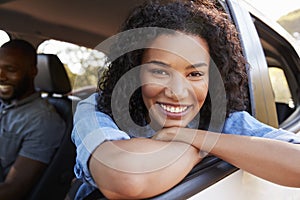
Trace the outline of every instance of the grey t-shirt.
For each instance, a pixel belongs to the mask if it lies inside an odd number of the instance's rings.
[[[59,145],[65,130],[65,123],[56,112],[54,107],[45,100],[41,98],[39,93],[36,93],[18,102],[14,102],[8,105],[6,105],[0,101],[0,178],[0,182],[3,181],[13,163],[19,155],[48,164],[51,159],[53,154]],[[2,180],[1,179],[2,174]]]

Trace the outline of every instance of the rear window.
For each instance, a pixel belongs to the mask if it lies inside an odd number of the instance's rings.
[[[5,43],[10,40],[10,39],[9,35],[5,32],[6,31],[0,30],[0,46],[1,46]]]
[[[82,46],[80,46],[70,43],[54,40],[47,40],[40,44],[37,50],[38,53],[55,54],[59,57],[61,61],[64,65],[68,74],[73,90],[77,90],[88,87],[97,87],[98,73],[99,69],[104,68],[106,57],[103,53],[96,50],[87,48]]]

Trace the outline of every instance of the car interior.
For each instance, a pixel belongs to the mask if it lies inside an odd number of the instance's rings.
[[[117,0],[101,1],[101,6],[95,1],[68,0],[60,1],[47,1],[31,0],[23,1],[5,0],[0,2],[1,29],[5,30],[12,38],[21,38],[29,41],[36,46],[49,39],[55,39],[76,44],[84,47],[93,48],[101,42],[116,33],[121,23],[131,9],[144,0],[129,0],[123,1]],[[38,74],[35,80],[36,89],[54,106],[67,125],[67,129],[61,143],[48,167],[36,186],[32,190],[26,199],[33,200],[73,199],[78,188],[82,182],[74,179],[73,167],[75,163],[76,149],[71,140],[71,133],[73,125],[73,115],[78,101],[87,97],[95,90],[95,86],[84,88],[77,93],[73,91],[72,84],[68,76],[64,65],[56,54],[40,53],[38,57]],[[300,62],[298,54],[292,49],[286,40],[275,32],[263,22],[254,16],[251,17],[259,35],[268,66],[282,69],[288,83],[293,106],[287,102],[276,102],[277,117],[279,126],[292,131],[297,131],[294,125],[300,121],[300,99],[299,72]],[[176,199],[180,193],[180,199],[185,199],[217,182],[232,173],[239,169],[213,156],[208,156],[199,164],[173,189],[150,199]],[[95,193],[96,199],[106,199],[99,191]],[[226,1],[220,0],[224,6]]]

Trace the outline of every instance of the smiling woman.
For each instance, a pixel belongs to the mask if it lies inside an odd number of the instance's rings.
[[[271,190],[272,197],[256,198],[266,191],[264,186],[245,180],[245,170],[272,181],[275,175],[282,175],[273,182],[285,184],[286,177],[299,177],[299,174],[288,175],[297,170],[299,155],[296,144],[298,136],[291,132],[300,132],[300,58],[289,37],[272,21],[267,19],[253,8],[245,5],[244,0],[150,0],[154,5],[142,10],[145,0],[116,0],[84,1],[80,0],[64,1],[55,0],[47,1],[31,0],[25,1],[5,0],[0,3],[1,28],[8,33],[11,39],[20,38],[30,41],[35,47],[61,47],[56,41],[63,41],[78,45],[75,49],[65,48],[52,51],[38,51],[58,56],[65,65],[72,65],[77,69],[68,71],[74,87],[90,85],[62,96],[63,100],[72,101],[75,114],[63,104],[69,127],[74,126],[72,138],[77,147],[77,162],[75,168],[75,174],[79,180],[84,182],[76,193],[78,198],[102,191],[107,197],[138,198],[160,194],[153,199],[186,199],[198,193],[199,199],[222,200],[256,200],[277,199],[279,190],[286,190],[286,186]],[[29,200],[44,199],[63,199],[70,182],[74,166],[66,173],[61,173],[53,167],[55,174],[40,181],[51,181],[52,185],[39,184],[36,188],[41,197]],[[275,67],[281,69],[289,88],[292,107],[285,103],[278,102],[269,79],[268,68]],[[200,38],[207,42],[207,49],[198,49],[199,54],[185,46],[184,42],[193,38]],[[72,144],[59,149],[65,153],[57,159],[57,166],[63,167],[75,158],[67,153],[74,150]],[[87,60],[86,46],[90,50],[94,48],[105,53],[110,61],[104,63],[105,59]],[[187,40],[169,32],[158,36],[153,32],[142,32],[151,27],[160,27],[185,35]],[[267,14],[274,12],[273,5],[284,3],[278,7],[293,5],[290,0],[266,2]],[[98,76],[97,68],[84,66],[105,65],[105,74],[99,80],[99,93],[94,93],[97,86]],[[163,40],[162,45],[172,50],[147,47],[159,46],[159,40]],[[117,40],[119,27],[120,33],[127,33],[123,40]],[[59,89],[64,88],[64,83],[59,80],[56,85]],[[77,73],[85,72],[83,76],[74,76],[70,71]],[[178,7],[170,2],[183,3],[187,4]],[[63,76],[61,72],[54,72],[55,78]],[[208,63],[204,52],[208,52],[210,58]],[[177,169],[175,164],[180,161],[184,162]],[[58,95],[54,94],[50,99],[56,101]],[[131,14],[132,8],[142,4],[139,11],[136,7]],[[289,150],[281,151],[283,143]],[[53,69],[53,63],[49,62],[49,69]],[[74,115],[74,124],[69,122]],[[36,193],[31,193],[31,197],[37,197]],[[51,74],[51,70],[46,72],[47,77]],[[0,156],[0,169],[3,160]],[[194,40],[195,44],[204,45]],[[124,25],[119,24],[126,19]],[[196,163],[206,155],[200,163]],[[84,99],[78,104],[78,99]],[[288,162],[288,167],[282,165]],[[216,66],[212,67],[212,60]],[[295,151],[290,151],[291,146]]]
[[[210,0],[180,1],[163,1],[148,1],[134,10],[124,23],[120,33],[115,37],[110,38],[103,44],[111,44],[108,48],[109,68],[98,83],[99,92],[80,102],[75,114],[75,120],[73,132],[73,140],[77,147],[77,162],[75,169],[77,177],[86,180],[77,193],[77,199],[87,196],[93,191],[97,191],[96,186],[107,198],[118,199],[137,199],[153,197],[167,191],[177,184],[207,155],[214,155],[257,176],[282,185],[300,187],[299,179],[300,169],[292,166],[291,161],[300,165],[299,152],[300,137],[288,132],[273,128],[256,120],[248,112],[248,81],[246,73],[246,61],[243,55],[238,33],[226,14]],[[286,154],[293,155],[293,159],[286,158]],[[214,102],[226,102],[217,105]]]

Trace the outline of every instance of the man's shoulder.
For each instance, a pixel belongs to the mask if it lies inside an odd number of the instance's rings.
[[[28,102],[20,107],[16,113],[17,115],[21,113],[21,114],[24,118],[23,119],[30,122],[27,123],[36,123],[38,122],[45,125],[49,124],[53,125],[57,123],[59,124],[63,122],[64,121],[59,114],[56,109],[47,99],[48,98],[43,98],[39,96],[39,97],[34,98],[32,101]]]
[[[52,113],[52,112],[56,113],[56,110],[54,106],[50,103],[49,102],[47,98],[37,97],[36,98],[29,102],[25,105],[24,104],[24,109],[28,112],[43,113],[48,113],[48,112]]]

